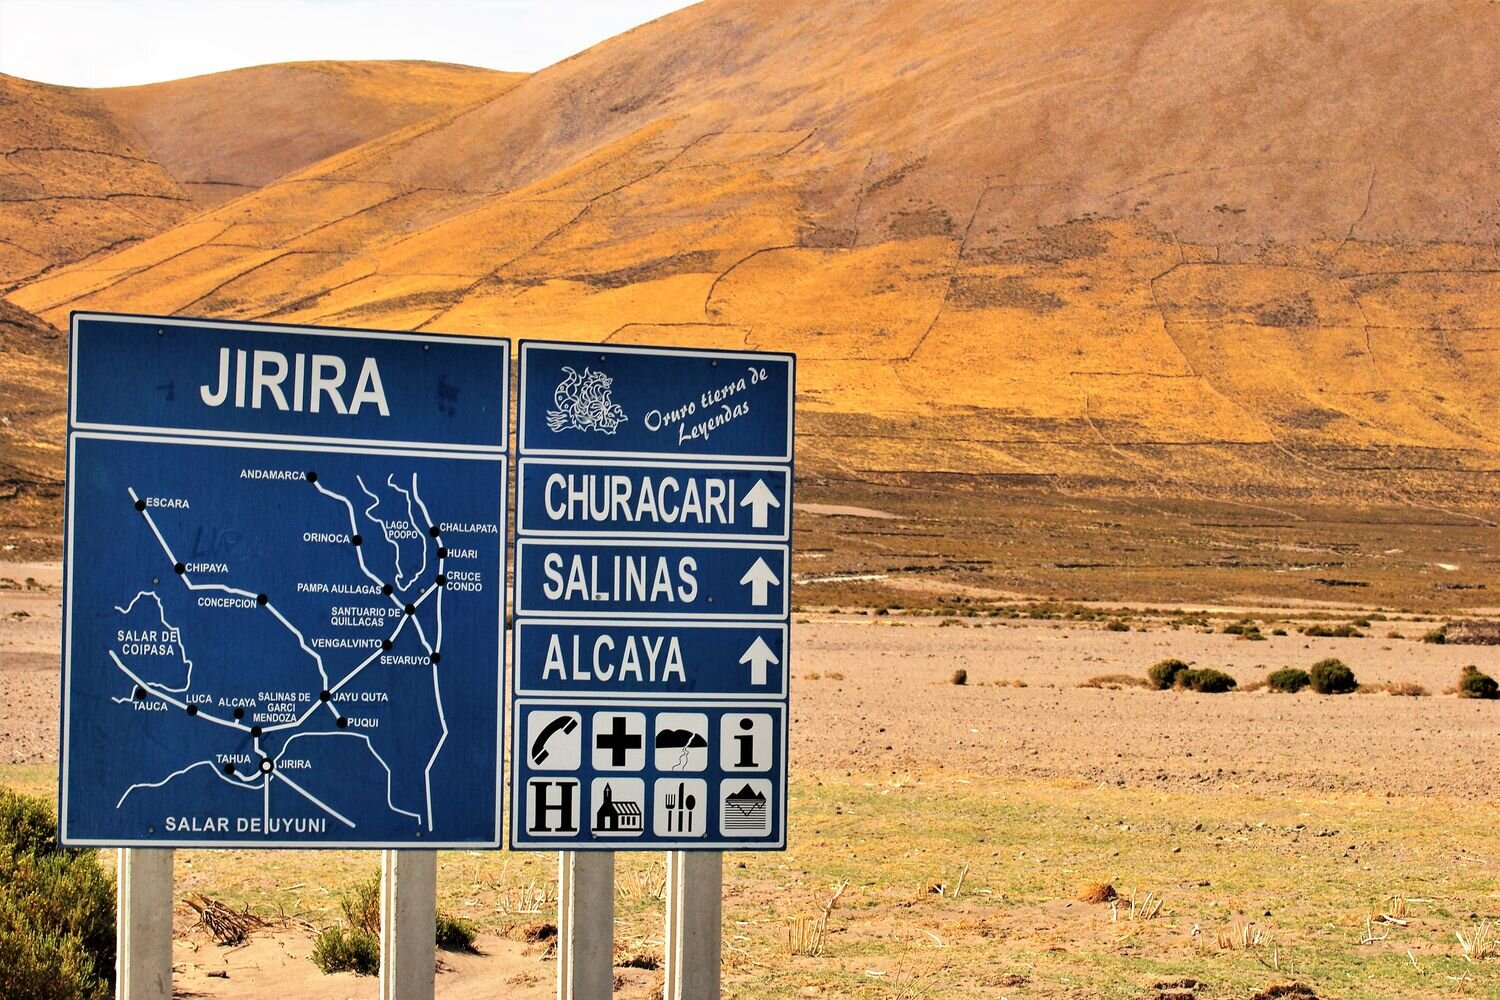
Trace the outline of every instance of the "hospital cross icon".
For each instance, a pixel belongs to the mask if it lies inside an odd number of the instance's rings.
[[[599,712],[593,718],[593,766],[599,770],[621,770],[638,771],[644,769],[646,721],[643,713],[619,713]]]

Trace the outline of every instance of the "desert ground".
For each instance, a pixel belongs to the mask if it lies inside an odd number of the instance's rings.
[[[724,930],[727,996],[992,997],[1486,997],[1500,996],[1500,961],[1465,962],[1455,934],[1500,917],[1500,802],[1495,793],[1500,704],[1446,695],[1465,664],[1496,667],[1493,647],[1421,642],[1442,618],[1306,606],[1265,608],[1007,604],[972,600],[923,608],[803,608],[794,627],[791,832],[787,853],[726,855]],[[179,851],[177,861],[177,995],[215,998],[376,996],[374,979],[320,973],[307,958],[316,929],[338,922],[340,894],[379,868],[372,853]],[[550,997],[556,971],[546,939],[528,942],[553,915],[556,855],[455,851],[440,857],[440,906],[479,925],[478,954],[439,954],[439,997]],[[56,796],[58,567],[7,563],[0,598],[0,671],[7,696],[0,717],[0,781],[33,793]],[[617,888],[617,996],[651,997],[660,983],[662,856],[620,855]],[[1166,656],[1227,670],[1247,688],[1281,665],[1305,666],[1330,655],[1351,664],[1368,692],[1339,697],[1243,690],[1217,695],[1141,689],[1126,682]],[[215,944],[185,901],[197,892],[269,920],[238,948]],[[1360,639],[1304,636],[1306,622],[1369,621]],[[1084,885],[1109,882],[1121,897],[1112,904],[1081,901]],[[1222,629],[1251,616],[1269,637],[1251,642]],[[1397,697],[1383,689],[1391,682],[1421,685],[1428,697]],[[791,933],[812,937],[814,954],[791,954]],[[1301,982],[1307,993],[1260,992]]]

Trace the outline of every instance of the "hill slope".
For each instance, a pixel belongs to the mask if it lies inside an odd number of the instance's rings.
[[[369,63],[308,63],[254,68],[144,86],[93,91],[46,85],[0,75],[0,293],[53,269],[139,242],[226,200],[325,157],[425,118],[493,97],[515,85],[524,75],[429,63],[373,62]]]
[[[440,63],[389,61],[355,62],[313,62],[262,66],[143,86],[98,90],[93,94],[116,120],[133,130],[200,207],[216,205],[333,154],[427,118],[498,96],[526,76]]]
[[[711,0],[628,33],[529,78],[501,98],[350,149],[136,246],[29,284],[14,299],[55,324],[77,307],[446,331],[790,349],[799,352],[801,468],[831,481],[1043,484],[1062,493],[1216,500],[1253,507],[1348,500],[1492,518],[1500,453],[1500,137],[1496,130],[1500,24],[1491,5],[1274,1],[1031,4],[928,0],[905,4]]]

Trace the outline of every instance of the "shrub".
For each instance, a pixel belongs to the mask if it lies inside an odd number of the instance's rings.
[[[1458,696],[1465,698],[1494,699],[1500,696],[1500,685],[1491,677],[1478,670],[1474,665],[1464,667],[1458,686]]]
[[[1308,626],[1302,630],[1304,635],[1311,637],[1363,637],[1363,633],[1350,624],[1342,624],[1331,628],[1321,625]]]
[[[435,941],[438,948],[449,951],[458,951],[473,952],[477,928],[472,922],[440,911],[436,914]]]
[[[321,931],[315,941],[311,959],[324,974],[348,971],[361,975],[374,975],[378,973],[380,962],[379,940],[375,935],[360,929],[345,930],[338,927],[330,927]]]
[[[1296,693],[1309,685],[1310,681],[1310,676],[1308,672],[1299,668],[1286,667],[1273,672],[1266,679],[1268,687],[1273,691],[1287,693]]]
[[[950,678],[950,683],[957,686],[962,686],[967,684],[968,678],[967,671],[963,668],[959,668],[954,671]]]
[[[1328,658],[1315,663],[1309,671],[1309,679],[1312,689],[1319,694],[1342,694],[1354,692],[1358,686],[1353,670],[1336,658]]]
[[[1178,686],[1201,693],[1225,693],[1237,687],[1237,681],[1227,673],[1211,668],[1185,670],[1179,673],[1176,680]]]
[[[1148,676],[1151,686],[1159,690],[1166,690],[1174,686],[1179,674],[1189,669],[1189,665],[1179,659],[1165,659],[1152,666],[1148,671]]]
[[[102,867],[94,850],[62,850],[55,841],[56,823],[48,803],[0,787],[0,996],[35,998],[39,1000],[102,1000],[112,995],[115,954],[114,882]]]
[[[1119,619],[1115,619],[1108,622],[1105,628],[1110,631],[1119,632],[1129,631],[1130,627],[1127,623]]]
[[[1446,644],[1447,626],[1445,625],[1438,628],[1430,630],[1423,635],[1422,640],[1424,643],[1437,644]]]
[[[378,873],[357,883],[350,889],[341,894],[340,906],[347,924],[351,930],[360,931],[378,938],[380,931],[380,913],[381,879]]]

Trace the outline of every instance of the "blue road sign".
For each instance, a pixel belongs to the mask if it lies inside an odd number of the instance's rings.
[[[626,535],[633,538],[789,541],[791,467],[766,465],[715,465],[687,466],[679,462],[616,462],[594,459],[525,459],[519,462],[521,488],[517,497],[518,533],[603,537]]]
[[[517,544],[516,575],[517,613],[566,616],[687,618],[784,619],[788,611],[788,549],[786,545],[596,539],[586,541],[546,538],[521,538]]]
[[[73,322],[64,602],[61,836],[70,845],[419,848],[499,846],[502,642],[506,594],[504,527],[508,345],[504,341],[302,329],[233,323],[75,314]]]
[[[520,618],[514,630],[515,689],[518,695],[565,696],[595,695],[635,699],[679,697],[729,697],[785,699],[787,688],[787,625],[780,623],[764,625],[727,622],[583,621]]]
[[[780,354],[521,342],[520,363],[513,706],[511,845],[523,849],[775,850],[785,847],[794,357]]]

